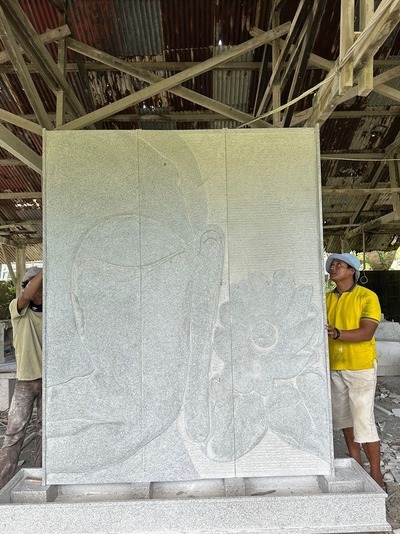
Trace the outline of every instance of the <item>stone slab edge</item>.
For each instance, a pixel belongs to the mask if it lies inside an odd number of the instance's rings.
[[[98,534],[177,533],[265,533],[276,534],[286,532],[293,534],[308,534],[392,531],[386,520],[385,494],[356,463],[355,469],[364,483],[364,491],[357,493],[328,493],[290,496],[286,495],[244,496],[186,499],[154,499],[119,501],[76,502],[60,503],[54,502],[30,504],[6,504],[4,494],[8,492],[26,476],[37,477],[41,470],[21,470],[0,493],[4,502],[0,506],[0,532],[11,534],[24,534],[36,525],[40,534]],[[343,466],[349,461],[336,460],[336,465]]]

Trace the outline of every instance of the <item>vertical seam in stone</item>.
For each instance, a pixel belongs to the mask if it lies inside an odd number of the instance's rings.
[[[226,233],[227,255],[228,294],[229,298],[228,302],[229,316],[230,342],[230,363],[231,369],[232,403],[232,408],[233,450],[234,474],[235,478],[237,476],[236,471],[236,465],[235,420],[235,410],[234,387],[234,381],[233,377],[234,371],[232,357],[232,330],[230,298],[230,260],[229,253],[230,255],[229,238],[229,210],[228,187],[228,172],[227,149],[227,133],[225,130],[224,135],[225,171],[225,183],[226,205]]]
[[[138,189],[138,207],[139,219],[138,224],[139,232],[139,295],[140,303],[139,307],[140,311],[140,331],[139,335],[140,357],[140,371],[141,375],[140,386],[140,397],[141,401],[140,410],[140,420],[141,436],[143,436],[143,408],[144,404],[143,393],[143,345],[142,347],[143,339],[143,310],[142,277],[142,228],[141,224],[142,220],[141,205],[141,195],[140,158],[140,139],[141,137],[140,132],[136,132],[137,171]],[[143,447],[141,452],[142,472],[144,471],[145,465],[145,448]],[[132,328],[136,328],[134,324]]]

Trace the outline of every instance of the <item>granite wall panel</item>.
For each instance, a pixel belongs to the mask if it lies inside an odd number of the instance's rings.
[[[45,403],[44,470],[47,484],[135,482],[259,476],[324,475],[332,472],[333,459],[324,321],[322,242],[319,179],[318,132],[312,129],[277,130],[46,132],[44,145],[45,237]]]

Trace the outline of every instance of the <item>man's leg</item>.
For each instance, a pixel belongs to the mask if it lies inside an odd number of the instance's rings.
[[[4,439],[3,447],[0,451],[0,489],[13,477],[17,470],[19,456],[25,436],[27,427],[31,417],[34,401],[36,397],[36,393],[30,386],[30,381],[17,381],[8,416],[8,423]]]
[[[383,481],[380,464],[380,445],[379,436],[376,427],[374,415],[374,404],[377,376],[376,362],[374,362],[374,368],[360,371],[349,371],[345,374],[349,381],[349,390],[350,404],[354,422],[354,438],[358,444],[361,444],[370,464],[370,476],[377,482],[379,486],[383,487]]]
[[[363,443],[363,449],[367,457],[370,464],[370,476],[376,481],[379,486],[383,487],[383,480],[380,463],[381,459],[380,450],[380,440],[375,442]]]
[[[350,457],[354,459],[361,465],[362,465],[361,452],[360,444],[354,441],[354,436],[353,429],[352,427],[350,428],[346,428],[342,429],[347,447],[349,452]]]

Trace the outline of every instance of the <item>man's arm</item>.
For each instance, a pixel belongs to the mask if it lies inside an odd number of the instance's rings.
[[[357,342],[368,341],[372,339],[374,335],[379,323],[372,319],[361,319],[359,328],[350,330],[346,330],[338,331],[336,328],[328,324],[327,327],[328,336],[334,339],[340,339],[341,341],[352,342]],[[339,332],[340,336],[337,336],[338,332]]]
[[[27,285],[23,290],[17,301],[17,309],[19,313],[20,311],[28,306],[32,298],[36,293],[42,286],[43,276],[43,272],[42,270],[30,280]]]

